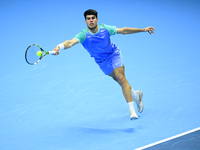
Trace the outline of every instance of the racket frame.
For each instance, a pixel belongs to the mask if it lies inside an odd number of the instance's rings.
[[[37,44],[33,44],[31,45],[26,49],[25,54],[25,59],[28,64],[33,65],[37,64],[43,57],[49,54],[55,54],[55,51],[47,51],[43,50],[41,46]],[[38,46],[42,52],[43,53],[42,56],[40,56],[38,60],[34,63],[30,63],[27,58],[27,53],[30,47],[32,47],[33,46]]]

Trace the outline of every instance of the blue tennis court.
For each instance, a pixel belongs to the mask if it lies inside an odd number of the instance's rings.
[[[0,150],[7,150],[129,150],[138,149],[146,146],[200,127],[200,58],[199,26],[200,22],[200,0],[164,0],[160,1],[152,0],[103,0],[99,1],[79,0],[70,1],[66,0],[34,0],[30,1],[20,0],[0,0],[0,7],[1,28],[0,39],[1,45],[0,66],[1,70],[0,79]],[[79,44],[67,50],[61,51],[59,56],[47,56],[36,65],[32,66],[26,63],[24,57],[26,48],[31,44],[39,44],[44,49],[49,51],[63,41],[71,39],[86,26],[83,15],[84,11],[91,8],[97,10],[99,22],[118,27],[127,27],[144,28],[151,25],[156,29],[155,34],[141,33],[126,35],[115,35],[111,37],[112,42],[120,47],[125,62],[126,76],[132,87],[136,90],[142,90],[144,94],[144,111],[140,115],[138,120],[130,121],[129,116],[129,108],[122,94],[120,86],[109,77],[104,75],[85,49]],[[199,131],[190,138],[192,142],[199,143]],[[184,149],[193,149],[189,143]],[[200,149],[198,143],[195,148]],[[175,146],[170,149],[179,149]]]

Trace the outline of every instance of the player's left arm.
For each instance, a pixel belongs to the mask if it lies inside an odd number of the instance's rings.
[[[155,29],[152,27],[147,27],[142,29],[136,28],[122,27],[124,28],[116,28],[117,30],[117,34],[129,34],[143,32],[148,32],[150,34],[154,33]]]

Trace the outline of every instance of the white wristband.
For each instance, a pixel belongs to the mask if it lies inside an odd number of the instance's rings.
[[[63,45],[62,43],[58,45],[60,49],[60,50],[64,50],[64,43]]]

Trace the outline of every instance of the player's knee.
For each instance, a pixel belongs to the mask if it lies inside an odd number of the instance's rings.
[[[118,81],[120,84],[120,85],[124,87],[125,85],[126,87],[127,81],[126,79],[125,76],[121,75],[119,76],[118,77]]]

